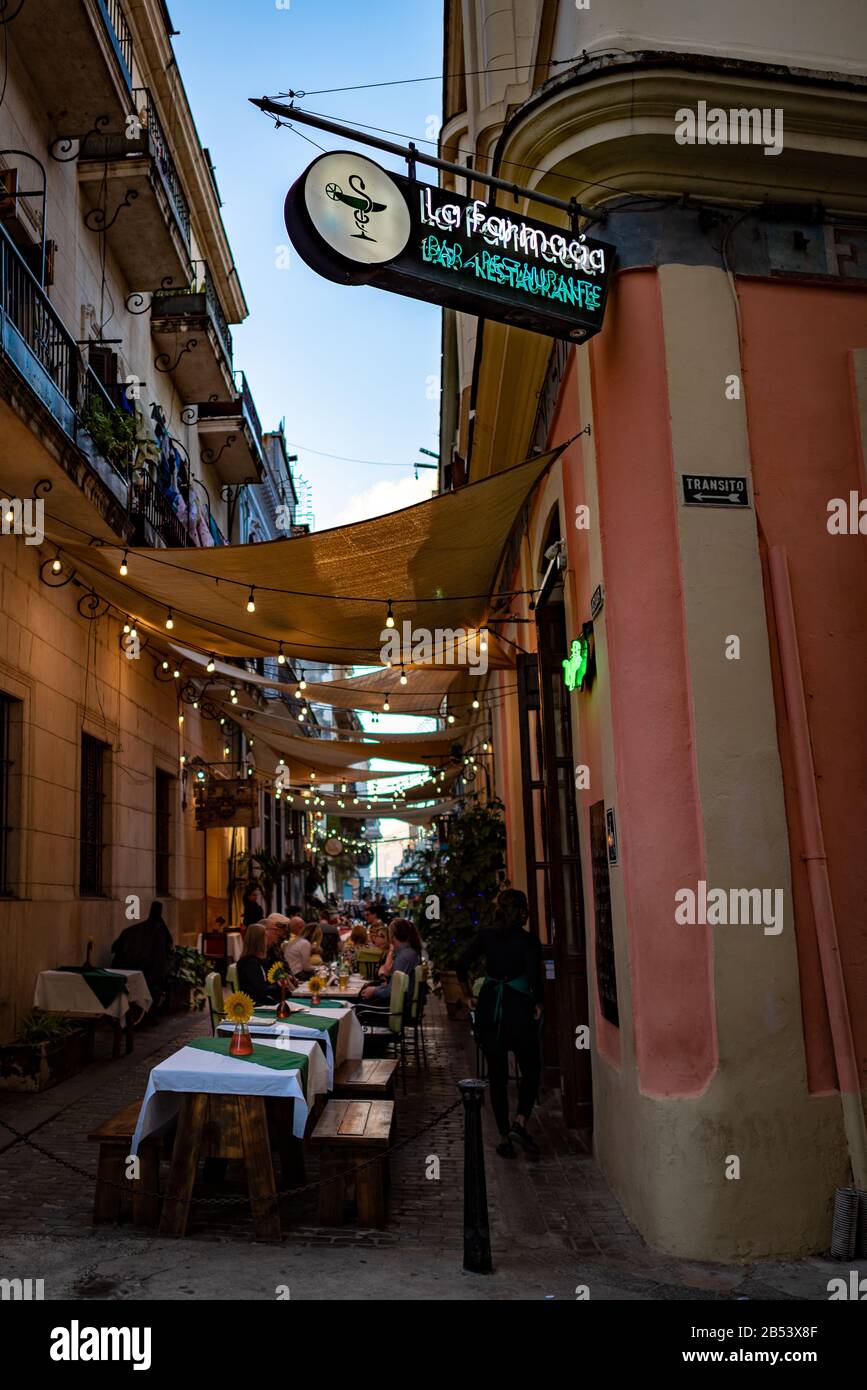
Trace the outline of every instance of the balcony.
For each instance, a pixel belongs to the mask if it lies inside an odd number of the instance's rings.
[[[102,452],[86,429],[84,421],[92,417],[95,403],[102,408],[103,415],[111,422],[115,405],[91,370],[83,363],[79,348],[5,231],[0,230],[0,341],[4,355],[70,440],[77,445],[93,472],[125,507],[129,488],[129,462],[122,450]]]
[[[132,38],[120,0],[39,0],[37,4],[25,3],[13,21],[7,21],[27,71],[43,101],[55,137],[80,138],[94,128],[99,118],[107,118],[114,124],[123,122],[131,104],[133,48]]]
[[[134,524],[133,535],[133,544],[146,546],[185,547],[194,543],[190,538],[185,524],[174,511],[169,500],[148,473],[143,473],[136,477],[130,490],[129,507]]]
[[[91,132],[81,143],[78,154],[78,178],[86,211],[85,224],[92,230],[103,231],[131,289],[151,291],[158,286],[187,286],[191,276],[189,207],[153,99],[147,89],[139,88],[130,95],[134,119],[124,116],[121,129],[115,133]]]
[[[160,353],[156,360],[158,369],[171,372],[183,400],[189,403],[210,400],[220,403],[232,403],[236,395],[232,372],[233,347],[231,333],[207,264],[200,261],[195,263],[194,275],[185,288],[157,291],[153,297],[151,307],[151,332]]]
[[[198,427],[201,462],[213,468],[222,484],[241,485],[247,483],[261,484],[265,462],[261,425],[245,375],[238,372],[233,397],[230,401],[208,401],[198,406]]]

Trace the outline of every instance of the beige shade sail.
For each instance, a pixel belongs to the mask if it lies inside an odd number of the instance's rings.
[[[536,483],[562,450],[562,446],[503,472],[384,516],[299,537],[257,544],[185,549],[128,549],[126,577],[118,575],[124,547],[62,541],[62,558],[83,583],[147,630],[171,634],[184,644],[229,655],[275,655],[282,640],[286,653],[312,661],[366,665],[379,662],[388,601],[392,601],[395,620],[432,632],[475,629],[484,622],[503,549],[519,511]],[[246,611],[251,592],[256,611]],[[170,613],[173,627],[164,627]]]
[[[266,713],[259,716],[251,716],[243,721],[243,730],[248,735],[265,740],[281,754],[293,762],[303,763],[311,759],[315,765],[353,771],[353,764],[364,763],[373,758],[413,764],[442,764],[450,760],[451,741],[444,742],[438,738],[428,740],[422,733],[414,738],[396,739],[384,744],[349,741],[329,741],[324,739],[296,737],[280,728],[280,724]],[[399,775],[387,770],[376,775]]]

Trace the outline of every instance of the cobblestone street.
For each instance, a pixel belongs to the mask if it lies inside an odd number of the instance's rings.
[[[495,1273],[489,1278],[462,1273],[462,1196],[463,1120],[461,1107],[394,1153],[388,1229],[325,1228],[316,1224],[315,1191],[283,1200],[283,1246],[254,1243],[247,1201],[223,1205],[195,1204],[187,1239],[171,1242],[127,1225],[92,1228],[93,1184],[0,1129],[0,1218],[3,1275],[46,1279],[46,1298],[269,1298],[284,1284],[295,1298],[575,1298],[578,1285],[587,1284],[590,1299],[826,1298],[826,1283],[840,1268],[823,1260],[738,1266],[701,1264],[669,1259],[650,1251],[629,1224],[580,1137],[563,1129],[557,1094],[544,1095],[533,1125],[543,1153],[539,1161],[504,1161],[495,1154],[490,1114],[486,1114],[486,1169]],[[95,1175],[96,1153],[86,1134],[144,1091],[150,1069],[192,1036],[208,1031],[203,1015],[174,1015],[138,1031],[134,1055],[110,1061],[108,1032],[97,1034],[97,1061],[80,1075],[38,1096],[1,1095],[0,1117],[57,1157]],[[413,1136],[456,1099],[456,1080],[475,1073],[475,1058],[466,1023],[451,1022],[436,1001],[427,1014],[428,1068],[419,1074],[410,1059],[407,1095],[397,1090],[398,1142]],[[439,1160],[439,1179],[426,1177],[433,1155]],[[317,1177],[315,1152],[310,1148],[307,1177]],[[224,1195],[239,1193],[231,1178]]]

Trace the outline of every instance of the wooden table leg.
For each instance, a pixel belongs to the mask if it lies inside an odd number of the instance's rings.
[[[102,1142],[99,1149],[97,1180],[94,1201],[93,1220],[94,1224],[109,1222],[115,1224],[120,1221],[122,1186],[124,1175],[124,1156],[122,1147],[114,1142]]]
[[[369,1150],[360,1149],[355,1152],[355,1159],[358,1166],[356,1170],[356,1199],[359,1224],[368,1227],[383,1227],[385,1223],[385,1197],[382,1162],[380,1159],[371,1163]]]
[[[202,1093],[192,1093],[184,1096],[174,1146],[167,1189],[160,1224],[160,1235],[181,1236],[186,1232],[190,1202],[196,1175],[198,1156],[208,1099],[207,1095]]]
[[[286,1188],[303,1185],[306,1181],[306,1174],[302,1141],[294,1136],[293,1122],[294,1114],[294,1101],[286,1098],[270,1098],[267,1103],[267,1108],[272,1136],[272,1148],[277,1150],[280,1160],[281,1187]]]
[[[240,1096],[238,1102],[245,1165],[256,1239],[263,1241],[280,1241],[282,1237],[279,1209],[277,1201],[264,1098],[260,1096]]]
[[[159,1156],[160,1144],[158,1139],[150,1139],[142,1142],[139,1153],[140,1161],[140,1179],[131,1181],[133,1222],[137,1226],[156,1228],[159,1222],[159,1212],[160,1204],[158,1192],[159,1182]]]

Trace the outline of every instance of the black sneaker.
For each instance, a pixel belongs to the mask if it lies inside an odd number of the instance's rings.
[[[509,1139],[517,1142],[528,1156],[535,1158],[539,1158],[540,1154],[540,1150],[534,1139],[523,1125],[515,1122],[510,1130]]]
[[[513,1159],[517,1156],[510,1137],[505,1137],[496,1147],[497,1154],[504,1158]]]

